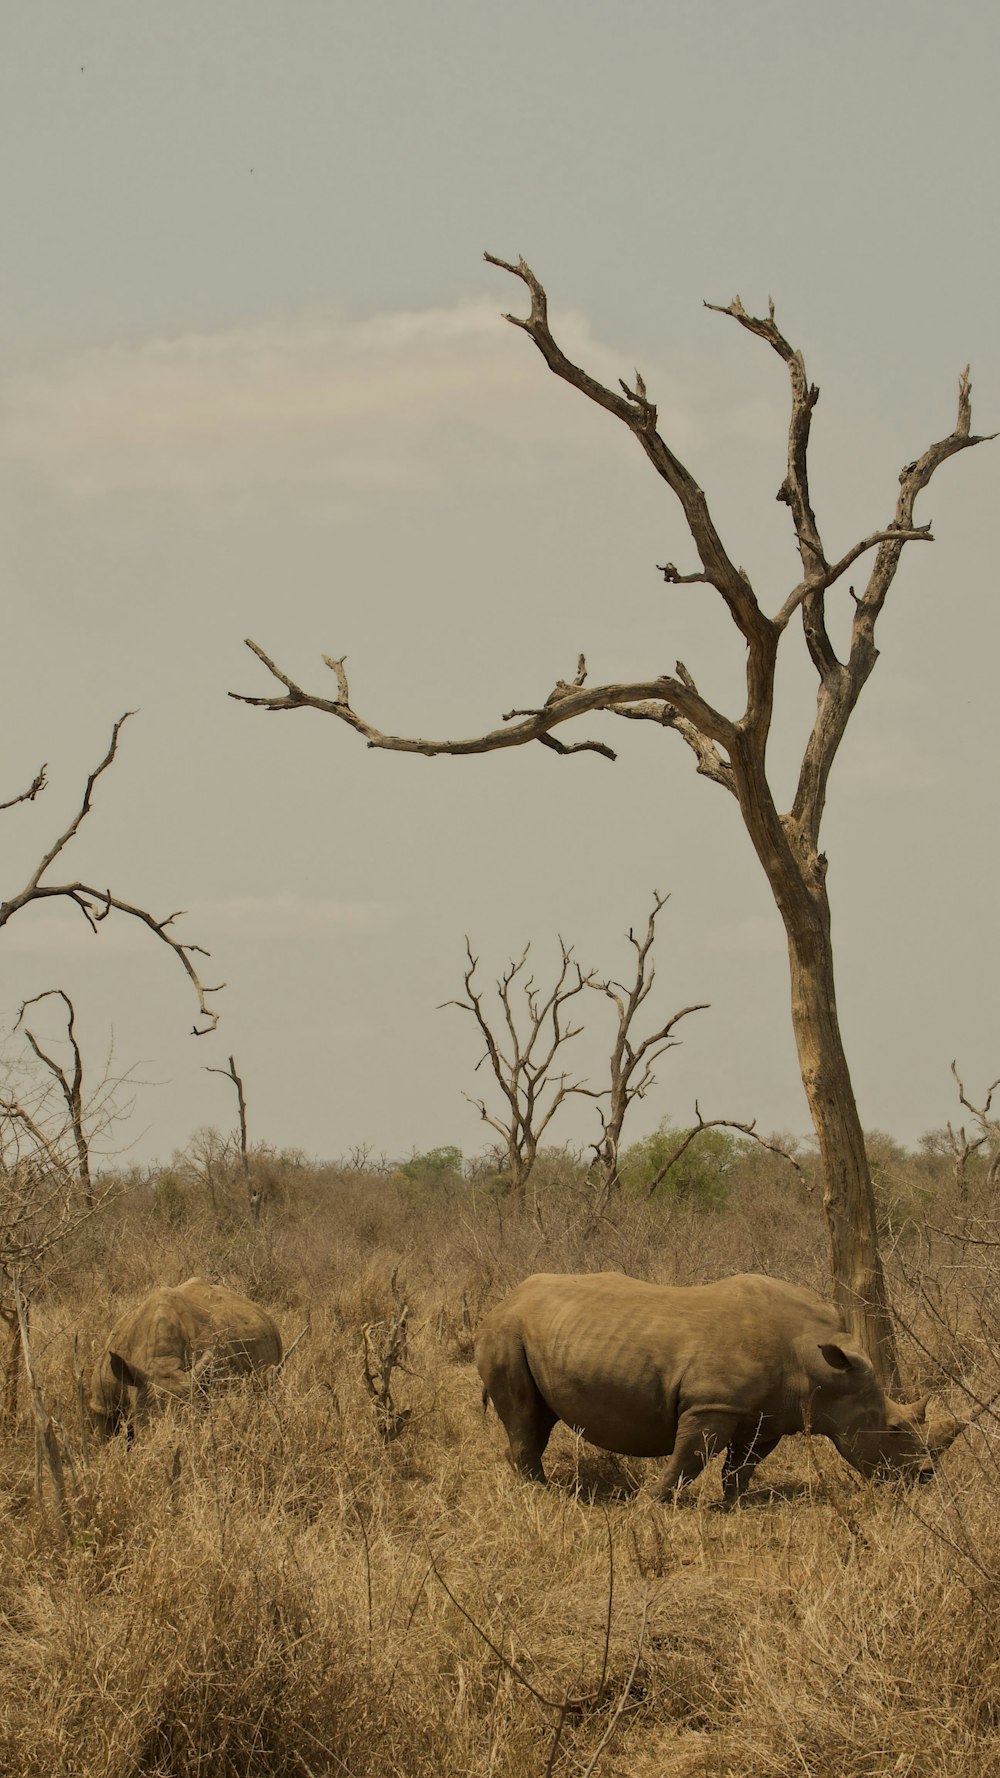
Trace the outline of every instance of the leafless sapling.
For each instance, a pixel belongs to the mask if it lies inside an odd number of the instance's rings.
[[[956,1182],[960,1198],[966,1197],[968,1161],[973,1154],[985,1148],[986,1180],[987,1189],[992,1195],[1000,1181],[1000,1118],[991,1115],[993,1096],[1000,1084],[1000,1079],[994,1081],[988,1089],[982,1106],[977,1106],[969,1100],[953,1059],[951,1066],[961,1106],[971,1114],[979,1134],[971,1139],[967,1138],[964,1125],[955,1130],[950,1122],[946,1126],[953,1156]]]
[[[773,301],[762,318],[749,313],[738,296],[727,306],[706,304],[761,340],[787,367],[791,399],[786,468],[777,497],[789,510],[802,573],[770,616],[761,606],[746,571],[725,546],[701,486],[658,430],[658,415],[641,376],[608,388],[567,357],[550,329],[546,291],[523,259],[514,264],[487,254],[485,259],[522,283],[530,299],[529,314],[505,318],[529,336],[552,372],[628,428],[651,465],[679,503],[699,564],[688,573],[667,562],[659,571],[667,585],[703,585],[722,600],[745,651],[746,703],[731,714],[713,706],[683,662],[636,680],[587,686],[585,664],[537,707],[510,712],[500,725],[466,739],[431,739],[382,732],[352,707],[343,657],[323,656],[336,681],[334,697],[307,692],[252,640],[247,644],[284,689],[272,697],[231,694],[271,712],[318,708],[354,729],[370,747],[418,754],[467,756],[539,742],[561,754],[594,753],[613,760],[615,752],[601,740],[562,741],[555,731],[596,711],[674,731],[691,750],[699,773],[734,797],[785,927],[790,963],[792,1017],[803,1084],[818,1137],[834,1294],[851,1328],[863,1341],[885,1386],[895,1388],[898,1376],[895,1341],[878,1241],[875,1197],[837,1012],[827,860],[819,844],[830,774],[851,716],[877,660],[875,629],[907,543],[933,541],[929,525],[915,523],[914,505],[938,468],[952,456],[983,441],[972,432],[969,374],[961,375],[955,428],[903,467],[892,518],[837,555],[827,551],[814,510],[808,472],[810,432],[819,391],[807,378],[804,358],[777,327]],[[766,771],[779,645],[795,619],[817,679],[817,700],[790,809],[782,813]],[[874,557],[861,592],[850,588],[852,629],[841,659],[828,626],[827,595],[865,555]]]
[[[389,1282],[395,1310],[386,1320],[363,1326],[363,1379],[372,1403],[377,1429],[384,1443],[391,1443],[399,1436],[411,1419],[412,1409],[398,1407],[392,1392],[394,1371],[405,1372],[407,1368],[409,1307],[398,1288],[398,1269],[394,1268]]]
[[[239,1126],[239,1143],[240,1163],[247,1194],[248,1207],[254,1223],[259,1221],[261,1200],[260,1186],[252,1177],[248,1144],[246,1099],[243,1081],[236,1069],[234,1056],[230,1055],[228,1059],[228,1069],[208,1067],[206,1071],[220,1074],[232,1081],[237,1095]]]
[[[519,1209],[524,1207],[527,1183],[536,1162],[540,1141],[558,1111],[573,1094],[593,1095],[586,1084],[554,1071],[557,1055],[584,1027],[565,1023],[565,1009],[593,980],[593,972],[584,973],[573,958],[573,951],[560,940],[561,963],[553,986],[545,992],[528,972],[530,945],[506,966],[495,985],[500,1007],[495,1014],[484,1007],[483,993],[473,980],[479,962],[466,938],[465,999],[445,1002],[473,1015],[486,1047],[476,1070],[489,1063],[503,1103],[497,1114],[489,1109],[485,1100],[466,1096],[501,1139],[511,1200]]]
[[[24,1030],[28,1043],[41,1064],[48,1070],[57,1083],[66,1106],[70,1132],[75,1149],[77,1174],[82,1197],[87,1210],[93,1209],[93,1188],[90,1165],[90,1139],[85,1120],[83,1062],[75,1031],[76,1012],[72,1001],[64,989],[55,988],[35,995],[22,1004],[15,1029],[22,1024],[27,1008],[51,997],[63,1001],[66,1017],[66,1040],[72,1054],[72,1069],[69,1073],[56,1058],[43,1049],[36,1035],[25,1025]]]
[[[90,1140],[97,1130],[104,1131],[122,1110],[113,1097],[125,1077],[113,1078],[108,1073],[88,1097],[84,1096],[82,1059],[73,1032],[72,1004],[62,990],[52,991],[67,1004],[74,1064],[71,1075],[28,1034],[36,1058],[50,1076],[10,1076],[0,1094],[0,1317],[9,1331],[0,1425],[15,1423],[23,1341],[18,1332],[15,1280],[23,1291],[27,1315],[31,1289],[57,1249],[120,1192],[120,1182],[112,1176],[95,1182],[90,1173]]]
[[[639,1039],[634,1030],[634,1020],[654,987],[655,971],[653,952],[656,920],[668,898],[656,891],[644,936],[638,937],[632,927],[626,935],[636,954],[635,974],[631,985],[591,976],[588,985],[606,996],[615,1006],[617,1028],[609,1059],[609,1089],[596,1100],[602,1132],[594,1147],[598,1211],[604,1208],[619,1184],[619,1164],[623,1127],[631,1105],[645,1096],[655,1081],[654,1066],[658,1058],[680,1041],[673,1035],[680,1022],[694,1012],[707,1009],[707,1003],[692,1004],[674,1013],[656,1030]]]

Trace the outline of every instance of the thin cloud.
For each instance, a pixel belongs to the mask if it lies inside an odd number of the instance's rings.
[[[0,458],[40,473],[70,496],[88,499],[128,488],[201,495],[280,478],[357,489],[420,485],[475,473],[477,439],[482,441],[482,474],[496,480],[498,448],[509,475],[528,473],[525,450],[598,453],[612,449],[613,427],[580,428],[580,407],[547,378],[529,343],[502,321],[493,302],[479,301],[416,312],[392,313],[355,321],[332,315],[252,324],[221,331],[93,349],[10,376],[0,386]],[[566,352],[612,386],[629,370],[623,356],[595,339],[584,317],[568,311],[555,322]],[[682,451],[691,443],[692,405],[675,377],[660,369],[649,386],[670,410],[671,439]]]

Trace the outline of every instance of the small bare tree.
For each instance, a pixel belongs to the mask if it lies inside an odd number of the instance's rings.
[[[363,1343],[362,1363],[364,1385],[371,1399],[376,1426],[384,1443],[389,1444],[399,1436],[411,1419],[412,1409],[399,1407],[393,1397],[393,1377],[396,1370],[405,1374],[408,1370],[408,1322],[410,1310],[398,1287],[398,1268],[393,1268],[390,1285],[395,1311],[383,1321],[365,1324],[362,1331]]]
[[[75,1149],[77,1177],[85,1206],[88,1210],[93,1209],[93,1186],[90,1167],[90,1135],[85,1123],[83,1088],[84,1075],[82,1058],[75,1034],[75,1010],[72,1000],[64,990],[59,988],[46,990],[24,1002],[21,1007],[15,1029],[21,1025],[27,1008],[50,998],[62,999],[66,1015],[66,1041],[70,1048],[72,1057],[72,1070],[68,1074],[57,1059],[44,1050],[33,1032],[24,1025],[25,1035],[36,1057],[55,1079],[65,1102],[69,1121],[69,1129]]]
[[[644,1097],[655,1081],[654,1068],[657,1059],[680,1041],[673,1035],[680,1022],[694,1012],[707,1009],[707,1003],[692,1004],[671,1015],[663,1025],[640,1040],[633,1032],[634,1020],[653,988],[656,970],[652,954],[656,920],[668,898],[656,890],[644,937],[639,938],[631,927],[627,938],[636,953],[635,975],[630,987],[611,979],[591,979],[589,985],[606,996],[615,1005],[617,1029],[609,1060],[610,1083],[604,1105],[598,1097],[597,1107],[602,1126],[600,1139],[593,1144],[597,1177],[597,1208],[603,1208],[619,1184],[619,1161],[624,1123],[632,1104]]]
[[[437,739],[384,733],[352,707],[343,657],[323,656],[337,683],[333,698],[306,692],[253,641],[247,644],[284,688],[278,696],[241,698],[268,711],[320,709],[357,731],[369,747],[425,755],[467,756],[539,742],[563,755],[593,753],[614,760],[614,751],[601,740],[564,741],[553,731],[598,711],[674,731],[692,752],[699,773],[734,798],[785,927],[791,976],[791,1010],[802,1079],[816,1132],[824,1179],[824,1199],[835,1299],[890,1390],[899,1382],[895,1340],[879,1247],[875,1200],[862,1130],[838,1018],[827,860],[819,842],[830,777],[849,720],[879,657],[874,633],[907,543],[933,541],[930,527],[914,522],[915,502],[943,462],[983,440],[972,432],[969,371],[960,378],[956,427],[903,467],[893,514],[887,522],[839,554],[828,553],[812,503],[808,462],[811,425],[820,390],[807,378],[804,357],[778,329],[772,302],[763,318],[748,313],[738,296],[728,306],[708,305],[766,344],[788,370],[791,400],[786,466],[777,497],[789,510],[802,573],[769,615],[714,522],[704,490],[659,431],[657,410],[638,371],[632,383],[609,389],[568,357],[551,332],[546,291],[524,260],[512,264],[487,253],[486,260],[522,283],[530,299],[529,314],[505,318],[526,333],[554,374],[625,426],[679,505],[698,560],[688,573],[667,562],[660,571],[667,585],[703,585],[723,601],[745,655],[746,703],[731,713],[712,706],[683,662],[630,681],[588,686],[582,661],[573,681],[559,681],[542,704],[509,712],[502,724],[465,740]],[[817,700],[791,807],[783,813],[769,778],[767,753],[773,714],[779,646],[797,624],[817,680]],[[862,592],[850,588],[851,636],[841,659],[828,624],[828,596],[862,557],[874,555]]]
[[[29,1075],[14,1086],[10,1077],[0,1096],[0,1320],[7,1326],[8,1336],[0,1424],[12,1425],[16,1417],[20,1369],[32,1287],[65,1242],[120,1192],[119,1181],[94,1182],[89,1169],[90,1141],[97,1130],[106,1131],[116,1116],[114,1090],[122,1084],[106,1076],[87,1102],[82,1091],[82,1062],[75,1050],[81,1077],[79,1101],[72,1092],[73,1082],[36,1043],[32,1046],[40,1062],[57,1079]],[[21,1314],[17,1310],[18,1289],[22,1291]],[[65,1089],[69,1088],[74,1104],[69,1105]]]
[[[946,1126],[954,1162],[955,1178],[960,1198],[966,1196],[968,1163],[973,1154],[985,1149],[986,1181],[987,1189],[993,1193],[1000,1182],[1000,1118],[991,1115],[993,1096],[1000,1084],[1000,1079],[994,1081],[988,1089],[982,1106],[977,1106],[969,1100],[954,1059],[950,1067],[957,1086],[960,1104],[971,1114],[979,1134],[971,1138],[967,1137],[964,1125],[955,1129],[950,1122]]]
[[[247,1108],[243,1081],[236,1069],[234,1056],[230,1055],[228,1069],[208,1067],[206,1071],[220,1074],[232,1081],[237,1095],[239,1128],[239,1144],[240,1164],[246,1188],[248,1205],[252,1219],[257,1223],[260,1215],[261,1193],[259,1187],[252,1177],[250,1157],[248,1145]]]
[[[468,1097],[483,1119],[501,1138],[512,1199],[519,1209],[524,1207],[527,1183],[535,1163],[541,1138],[569,1096],[590,1092],[586,1085],[552,1069],[558,1054],[583,1028],[564,1023],[565,1007],[594,981],[592,973],[585,974],[573,959],[573,951],[560,940],[561,962],[554,986],[544,994],[527,971],[530,945],[506,967],[495,985],[500,1004],[500,1023],[506,1026],[506,1036],[497,1035],[497,1021],[484,1007],[482,993],[473,980],[478,963],[466,938],[465,999],[445,1002],[473,1015],[486,1046],[476,1071],[488,1062],[506,1106],[498,1116],[488,1109],[485,1100]]]
[[[0,1095],[0,1317],[8,1327],[10,1338],[2,1414],[9,1425],[16,1415],[20,1347],[28,1340],[19,1323],[15,1295],[39,1273],[53,1252],[118,1189],[114,1184],[98,1191],[91,1177],[82,1061],[75,1034],[75,1010],[65,991],[56,988],[30,998],[21,1008],[19,1025],[28,1007],[50,996],[61,996],[67,1013],[67,1037],[73,1060],[68,1073],[27,1028],[25,1033],[37,1059],[57,1083],[66,1111],[54,1116],[49,1099],[51,1081],[24,1093]],[[140,906],[77,879],[53,883],[50,872],[91,812],[96,783],[115,761],[122,728],[132,713],[126,712],[114,724],[107,752],[87,778],[80,806],[67,826],[47,848],[19,891],[0,901],[0,931],[27,906],[60,899],[76,906],[94,933],[113,912],[140,922],[175,955],[194,989],[199,1013],[192,1030],[199,1036],[215,1029],[220,1015],[209,1006],[207,997],[220,989],[203,985],[193,957],[209,955],[202,947],[179,940],[170,930],[178,913],[159,919]],[[35,802],[47,787],[47,769],[44,763],[26,789],[0,803],[0,813]],[[29,1299],[25,1294],[20,1304],[26,1330]]]

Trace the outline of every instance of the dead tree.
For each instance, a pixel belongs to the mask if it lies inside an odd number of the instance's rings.
[[[985,1148],[987,1190],[992,1193],[1000,1182],[1000,1118],[991,1115],[993,1096],[1000,1084],[1000,1079],[994,1081],[987,1091],[983,1106],[977,1107],[969,1100],[954,1060],[950,1067],[958,1089],[960,1104],[972,1115],[979,1132],[978,1136],[968,1139],[963,1125],[957,1130],[948,1122],[947,1130],[954,1162],[956,1184],[960,1198],[966,1197],[968,1162],[972,1155]]]
[[[834,1295],[888,1387],[897,1381],[895,1343],[878,1243],[874,1193],[837,1013],[827,863],[819,841],[830,776],[847,724],[876,662],[875,629],[907,542],[932,542],[930,527],[914,522],[915,501],[944,461],[982,440],[972,433],[969,371],[960,378],[956,427],[902,468],[893,515],[885,525],[838,554],[828,553],[813,508],[808,472],[810,429],[819,391],[807,378],[804,360],[776,325],[773,303],[765,317],[754,317],[737,298],[720,311],[766,344],[785,364],[792,388],[786,471],[777,496],[789,508],[802,575],[770,616],[762,609],[746,572],[726,548],[701,487],[658,430],[657,411],[640,376],[611,390],[569,359],[550,331],[546,292],[524,260],[514,265],[486,254],[487,260],[522,282],[530,298],[530,314],[506,318],[531,338],[551,371],[627,427],[652,466],[679,503],[699,564],[685,573],[669,562],[660,571],[667,584],[702,584],[723,601],[746,653],[746,701],[731,715],[711,705],[683,663],[635,681],[588,686],[583,662],[572,682],[561,681],[541,706],[510,713],[501,725],[466,740],[435,740],[384,733],[352,708],[343,658],[323,657],[335,678],[336,695],[325,698],[305,691],[253,642],[247,644],[285,689],[281,695],[242,700],[272,711],[320,708],[356,730],[370,747],[427,755],[471,755],[538,741],[561,754],[591,752],[614,759],[613,749],[595,739],[565,743],[554,731],[597,710],[673,730],[692,751],[699,773],[734,797],[785,927],[790,961],[792,1014],[800,1068],[820,1148]],[[794,618],[799,625],[817,680],[817,711],[805,744],[791,809],[781,813],[765,769],[779,646]],[[834,647],[827,621],[827,594],[862,557],[875,554],[861,593],[849,590],[853,605],[850,639],[842,660]]]
[[[395,1312],[383,1321],[367,1324],[362,1328],[363,1346],[363,1377],[366,1389],[371,1399],[377,1429],[384,1443],[389,1444],[404,1430],[412,1415],[412,1409],[399,1407],[394,1400],[392,1389],[394,1371],[408,1373],[408,1323],[410,1309],[400,1293],[397,1280],[399,1268],[393,1268],[390,1283]]]
[[[239,1124],[239,1141],[240,1163],[247,1194],[248,1205],[253,1221],[259,1221],[261,1196],[260,1189],[252,1179],[247,1130],[247,1109],[243,1081],[236,1070],[234,1056],[230,1055],[228,1070],[210,1067],[205,1070],[219,1074],[232,1081],[237,1095]]]
[[[144,909],[113,895],[109,888],[96,888],[77,879],[55,884],[46,875],[77,832],[90,811],[96,782],[115,760],[121,729],[131,713],[127,712],[114,723],[110,744],[104,757],[88,777],[80,807],[67,828],[48,849],[22,889],[0,903],[0,930],[26,906],[54,899],[74,903],[95,933],[113,912],[138,920],[173,952],[194,989],[198,1007],[198,1019],[192,1027],[194,1035],[203,1035],[215,1029],[220,1015],[208,1005],[207,996],[219,992],[222,985],[207,988],[201,981],[192,958],[209,954],[203,947],[179,941],[168,929],[179,916],[177,911],[160,920]],[[33,800],[46,788],[46,768],[44,764],[28,789],[0,805],[0,812]]]
[[[583,1028],[564,1024],[564,1007],[594,981],[573,960],[573,951],[560,940],[561,964],[554,986],[544,995],[526,972],[530,946],[505,969],[495,985],[501,1009],[498,1020],[484,1008],[482,993],[473,981],[478,962],[466,938],[467,967],[464,978],[467,999],[445,1002],[473,1015],[486,1045],[476,1071],[488,1061],[505,1104],[498,1116],[491,1113],[484,1100],[470,1098],[484,1120],[501,1138],[511,1198],[518,1208],[524,1207],[527,1182],[534,1167],[541,1139],[559,1109],[571,1095],[591,1093],[585,1084],[553,1072],[556,1056]],[[506,1025],[506,1036],[498,1035],[497,1025]]]
[[[76,1160],[75,1168],[66,1157],[65,1122],[53,1128],[43,1093],[0,1096],[0,1316],[10,1332],[2,1417],[10,1425],[15,1417],[21,1337],[14,1305],[14,1279],[36,1277],[53,1251],[108,1200],[118,1187],[95,1188],[90,1172],[81,1057],[75,1036],[73,1004],[62,990],[49,990],[23,1003],[18,1024],[28,1007],[52,994],[61,996],[67,1008],[67,1035],[74,1059],[68,1075],[28,1031],[27,1038],[38,1060],[58,1082],[68,1113]],[[199,1013],[192,1030],[197,1036],[215,1029],[219,1018],[206,999],[220,989],[203,985],[193,958],[209,955],[202,947],[182,942],[169,931],[177,913],[161,919],[110,892],[75,879],[53,883],[48,875],[91,811],[96,783],[114,762],[122,729],[131,712],[116,720],[105,756],[87,778],[80,806],[68,825],[49,846],[21,889],[0,902],[0,930],[27,906],[58,899],[76,905],[94,933],[113,912],[139,921],[174,953],[194,989]],[[47,769],[44,763],[26,789],[0,803],[0,814],[36,800],[47,787]]]
[[[656,919],[668,898],[656,891],[644,937],[638,938],[631,927],[627,936],[636,953],[635,975],[631,987],[610,979],[591,979],[589,985],[606,996],[616,1007],[617,1029],[609,1060],[610,1081],[606,1107],[599,1099],[597,1107],[603,1129],[594,1149],[597,1177],[597,1209],[604,1207],[619,1184],[619,1157],[624,1123],[632,1103],[643,1098],[655,1081],[654,1066],[659,1057],[679,1041],[673,1034],[678,1024],[693,1012],[708,1009],[705,1003],[688,1006],[673,1014],[660,1028],[639,1040],[633,1034],[634,1019],[654,987],[655,967],[652,954]]]
[[[25,1026],[25,1035],[36,1057],[56,1080],[67,1108],[69,1127],[76,1153],[78,1181],[85,1206],[88,1210],[93,1208],[93,1186],[90,1169],[90,1141],[85,1122],[83,1088],[83,1061],[75,1033],[75,1009],[69,996],[63,989],[49,989],[23,1002],[14,1029],[21,1025],[27,1008],[49,998],[59,998],[64,1003],[67,1023],[66,1038],[72,1053],[72,1071],[69,1075],[59,1062],[44,1050],[33,1033]]]
[[[0,1094],[0,1319],[8,1329],[0,1425],[12,1426],[16,1418],[22,1347],[16,1303],[16,1285],[23,1285],[25,1292],[44,1271],[55,1252],[121,1191],[120,1182],[89,1183],[89,1193],[82,1188],[64,1110],[53,1119],[50,1082],[32,1093]]]

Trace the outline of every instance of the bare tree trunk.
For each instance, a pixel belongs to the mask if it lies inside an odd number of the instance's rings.
[[[824,891],[821,912],[812,929],[788,930],[793,1025],[801,1074],[819,1146],[824,1186],[823,1206],[828,1236],[835,1300],[849,1326],[869,1354],[887,1392],[898,1392],[899,1376],[894,1333],[879,1250],[875,1201],[865,1144],[838,1021],[828,909]]]
[[[879,1250],[875,1198],[861,1125],[837,1014],[826,858],[816,849],[817,817],[801,821],[778,813],[757,751],[744,743],[732,749],[735,789],[747,831],[767,878],[787,936],[791,983],[791,1014],[801,1076],[819,1147],[824,1185],[823,1204],[829,1247],[834,1298],[848,1326],[867,1351],[888,1394],[899,1390],[899,1371],[893,1323]]]

